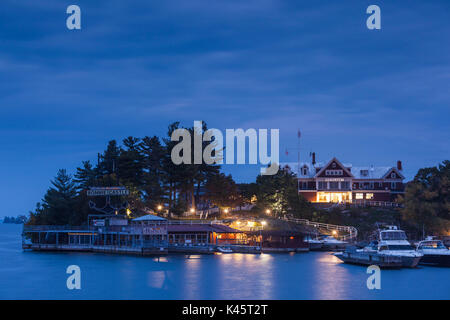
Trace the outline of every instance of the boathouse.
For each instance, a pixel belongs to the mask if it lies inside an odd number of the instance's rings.
[[[304,241],[305,235],[303,232],[294,231],[276,230],[263,230],[259,231],[255,231],[247,232],[249,245],[260,245],[263,252],[298,252],[309,251],[309,245]]]
[[[217,224],[168,224],[168,239],[169,245],[213,245],[236,244],[246,244],[246,235],[241,231],[229,227],[225,225]]]

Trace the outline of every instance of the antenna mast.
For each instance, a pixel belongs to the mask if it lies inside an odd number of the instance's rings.
[[[297,133],[298,139],[298,160],[297,175],[297,179],[298,193],[300,190],[300,184],[299,180],[300,176],[300,143],[301,133],[299,128],[298,131],[298,135]]]

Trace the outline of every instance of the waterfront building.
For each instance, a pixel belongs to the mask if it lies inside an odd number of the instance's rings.
[[[283,167],[291,171],[297,175],[299,193],[303,195],[308,201],[316,203],[353,203],[376,202],[395,202],[398,196],[404,193],[404,177],[402,173],[402,162],[398,161],[396,166],[383,166],[379,167],[371,165],[367,166],[354,166],[349,163],[343,163],[335,157],[325,163],[315,161],[315,154],[313,152],[311,162],[292,163],[284,164]]]
[[[255,231],[247,232],[249,239],[249,244],[254,246],[259,245],[263,248],[263,252],[281,252],[296,251],[298,252],[309,251],[309,247],[308,243],[304,241],[307,234],[303,232],[286,230],[261,230],[259,231]]]
[[[85,226],[56,226],[34,225],[24,225],[23,230],[23,240],[22,245],[24,249],[28,249],[44,251],[84,251],[139,254],[145,255],[152,254],[167,253],[167,227],[168,221],[163,218],[151,215],[145,216],[131,220],[124,217],[112,215],[104,215],[104,217],[97,218]]]
[[[185,223],[187,224],[168,224],[168,237],[169,245],[207,245],[211,244],[215,245],[234,244],[246,244],[246,236],[243,232],[221,224],[204,224],[198,223],[191,224]]]

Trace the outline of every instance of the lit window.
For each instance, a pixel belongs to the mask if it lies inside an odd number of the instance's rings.
[[[374,194],[372,193],[367,193],[366,195],[366,199],[369,200],[373,199],[374,198]]]
[[[364,197],[363,198],[363,193],[356,193],[356,194],[355,198],[358,199],[363,199]]]

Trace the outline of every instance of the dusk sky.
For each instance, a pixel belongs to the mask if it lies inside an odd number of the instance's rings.
[[[108,141],[114,139],[120,141],[128,136],[165,135],[169,124],[179,120],[183,126],[192,126],[194,120],[203,120],[212,128],[256,128],[280,128],[280,156],[282,161],[297,161],[296,151],[292,149],[286,157],[285,150],[297,146],[297,129],[301,130],[302,161],[309,160],[309,152],[315,151],[320,162],[335,156],[343,162],[358,165],[393,166],[402,159],[407,179],[411,179],[419,168],[436,165],[449,157],[450,91],[450,0],[395,1],[329,0],[294,1],[244,0],[209,1],[191,0],[143,1],[63,0],[2,0],[0,6],[0,100],[1,182],[2,216],[15,216],[28,213],[42,197],[59,168],[65,168],[72,174],[83,159],[95,161],[98,153],[104,150]],[[253,182],[261,165],[223,167],[238,182]],[[72,4],[80,5],[82,13],[82,30],[66,29],[66,7]],[[381,30],[368,30],[366,9],[371,3],[381,7]]]

